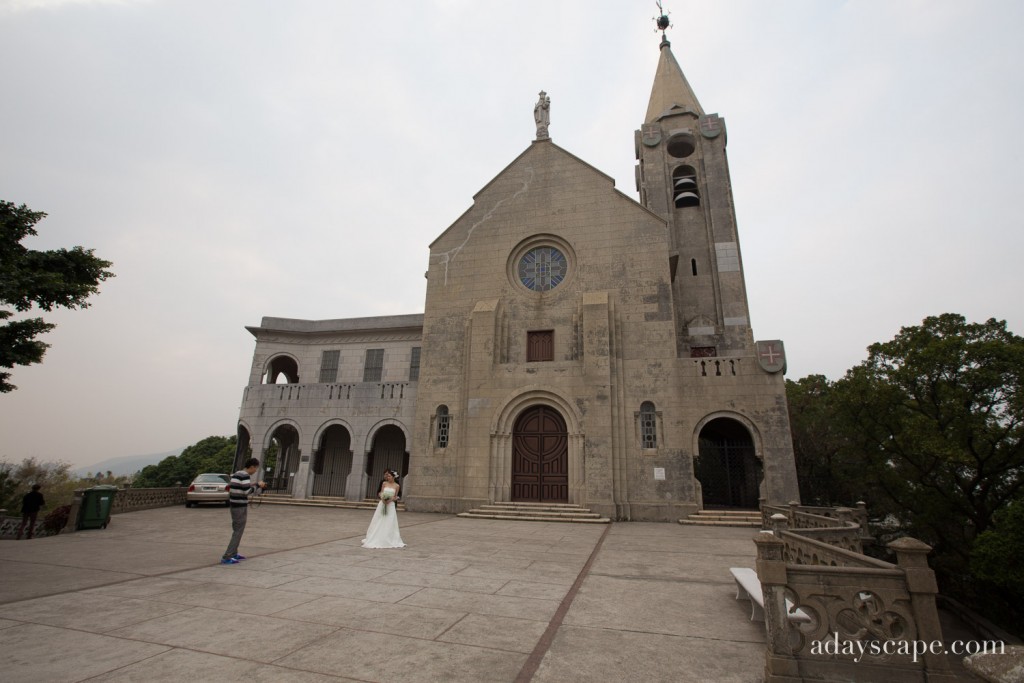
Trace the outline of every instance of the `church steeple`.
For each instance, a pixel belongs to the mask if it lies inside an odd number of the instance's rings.
[[[688,109],[699,116],[703,115],[703,111],[698,101],[673,54],[668,41],[664,38],[661,44],[661,53],[652,89],[646,116],[645,123],[652,123],[675,106],[679,108]]]
[[[635,146],[638,163],[636,177],[641,203],[664,219],[668,225],[672,282],[679,356],[688,357],[745,355],[752,353],[753,343],[726,153],[726,121],[714,113],[706,115],[672,53],[668,40],[662,37],[660,58],[644,123],[635,134]],[[658,17],[658,28],[663,31],[670,26],[666,15]]]

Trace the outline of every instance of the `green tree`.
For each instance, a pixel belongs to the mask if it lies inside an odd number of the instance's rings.
[[[27,237],[37,235],[34,226],[47,214],[29,210],[27,206],[0,200],[0,307],[0,321],[9,321],[14,311],[25,312],[35,307],[48,312],[56,307],[76,309],[89,307],[88,298],[98,292],[99,283],[114,276],[107,268],[112,264],[93,255],[93,250],[80,247],[42,251],[31,250],[20,243]],[[16,365],[27,366],[41,361],[49,345],[35,338],[56,326],[37,317],[11,321],[0,324],[0,368],[11,369]],[[9,383],[11,372],[0,372],[0,393],[10,392],[17,387]]]
[[[994,526],[978,536],[972,550],[971,561],[971,570],[974,576],[994,587],[1006,603],[1000,611],[1006,614],[1006,623],[1017,624],[1018,635],[1024,630],[1024,603],[1024,500],[1018,500],[996,515]]]
[[[858,457],[851,452],[850,439],[836,412],[834,384],[823,375],[810,375],[796,381],[786,380],[786,388],[795,459],[801,498],[804,504],[828,506],[849,505],[862,500],[873,504],[872,509],[877,510],[882,501],[871,500],[871,490],[864,480],[864,473]]]
[[[186,448],[178,456],[170,456],[153,465],[143,468],[133,479],[133,486],[139,488],[153,488],[174,486],[179,484],[188,485],[196,475],[205,472],[230,473],[235,455],[237,437],[210,436]]]
[[[1005,321],[989,320],[984,323],[967,323],[962,315],[946,314],[925,319],[920,326],[904,327],[892,341],[870,345],[868,359],[851,370],[834,387],[838,417],[847,426],[851,444],[862,455],[864,469],[876,486],[894,504],[891,511],[901,530],[934,546],[933,565],[948,580],[966,575],[973,539],[992,527],[995,515],[1024,493],[1024,339],[1007,330]]]

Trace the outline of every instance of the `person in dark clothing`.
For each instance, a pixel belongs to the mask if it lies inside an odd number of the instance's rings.
[[[29,492],[24,495],[22,501],[22,520],[17,533],[17,539],[20,540],[27,524],[27,539],[32,539],[39,511],[45,506],[44,496],[40,493],[41,485],[35,483]]]
[[[254,484],[250,478],[259,470],[260,461],[255,458],[249,458],[245,463],[243,468],[231,476],[229,487],[229,502],[232,520],[233,533],[227,549],[221,559],[221,564],[237,564],[246,558],[238,553],[239,544],[246,525],[249,497],[258,488],[263,489],[267,487],[264,480]]]

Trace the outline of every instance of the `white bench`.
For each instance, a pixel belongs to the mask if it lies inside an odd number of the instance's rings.
[[[747,568],[729,568],[736,582],[736,600],[747,599],[751,601],[751,621],[764,621],[764,601],[761,584],[754,570]],[[812,620],[808,615],[798,608],[794,608],[792,602],[786,599],[786,608],[789,620],[798,623],[808,623]]]

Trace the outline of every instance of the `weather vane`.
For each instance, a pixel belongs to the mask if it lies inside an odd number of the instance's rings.
[[[659,16],[651,18],[656,22],[656,27],[655,31],[662,31],[664,41],[668,41],[664,33],[667,29],[672,27],[667,13],[664,11],[661,0],[656,0],[656,5],[659,11]]]

